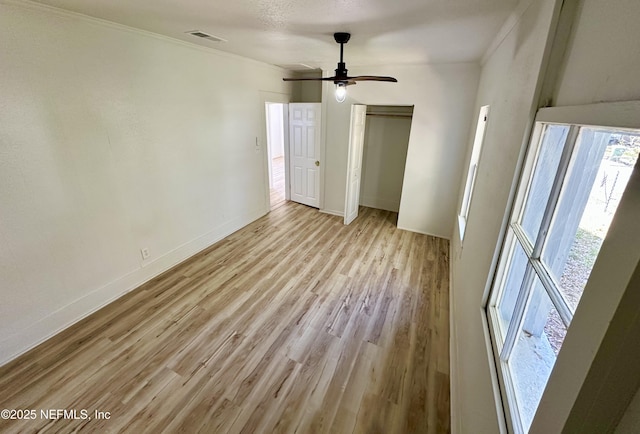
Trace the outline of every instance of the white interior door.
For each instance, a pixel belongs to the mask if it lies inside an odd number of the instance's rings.
[[[289,122],[290,170],[291,200],[313,207],[319,208],[320,161],[321,103],[289,103]]]
[[[348,226],[358,215],[360,189],[363,151],[364,137],[366,118],[366,105],[352,105],[351,112],[350,138],[349,145],[347,182],[345,200],[345,209],[344,224]]]

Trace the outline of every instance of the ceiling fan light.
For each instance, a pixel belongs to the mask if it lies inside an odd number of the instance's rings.
[[[346,83],[337,83],[336,85],[336,89],[335,93],[336,101],[340,103],[344,102],[346,98]]]

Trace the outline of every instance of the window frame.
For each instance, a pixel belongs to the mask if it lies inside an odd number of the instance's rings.
[[[463,241],[465,232],[475,184],[481,152],[483,146],[489,115],[490,106],[486,105],[481,107],[479,112],[474,140],[465,183],[465,187],[460,206],[458,216],[458,221],[459,233],[461,242]]]
[[[517,406],[515,387],[508,373],[508,357],[511,353],[527,310],[521,305],[528,300],[532,286],[533,276],[537,275],[566,327],[570,325],[573,315],[559,287],[546,270],[541,260],[544,243],[553,220],[554,211],[561,196],[563,182],[571,165],[573,153],[581,128],[600,128],[637,131],[640,127],[640,100],[617,103],[604,103],[579,106],[541,108],[536,115],[530,138],[525,143],[525,150],[520,171],[515,178],[516,191],[510,202],[507,219],[495,253],[496,262],[489,281],[488,292],[483,308],[488,325],[489,338],[493,352],[493,362],[496,370],[505,419],[509,432],[525,433]],[[559,124],[570,127],[557,171],[545,210],[541,226],[532,245],[519,225],[532,181],[538,155],[546,126]],[[528,257],[523,283],[528,289],[520,289],[513,316],[519,313],[521,317],[511,320],[507,332],[503,333],[496,304],[501,298],[512,252],[516,248],[514,243],[519,243]]]

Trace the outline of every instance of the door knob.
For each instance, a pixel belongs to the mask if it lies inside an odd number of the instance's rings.
[[[315,163],[316,166],[319,166],[320,164],[320,162],[316,160]]]

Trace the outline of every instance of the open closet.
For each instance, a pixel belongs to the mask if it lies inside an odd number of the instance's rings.
[[[398,212],[400,204],[413,110],[413,106],[395,106],[367,105],[366,120],[360,191],[360,205],[368,207]]]

